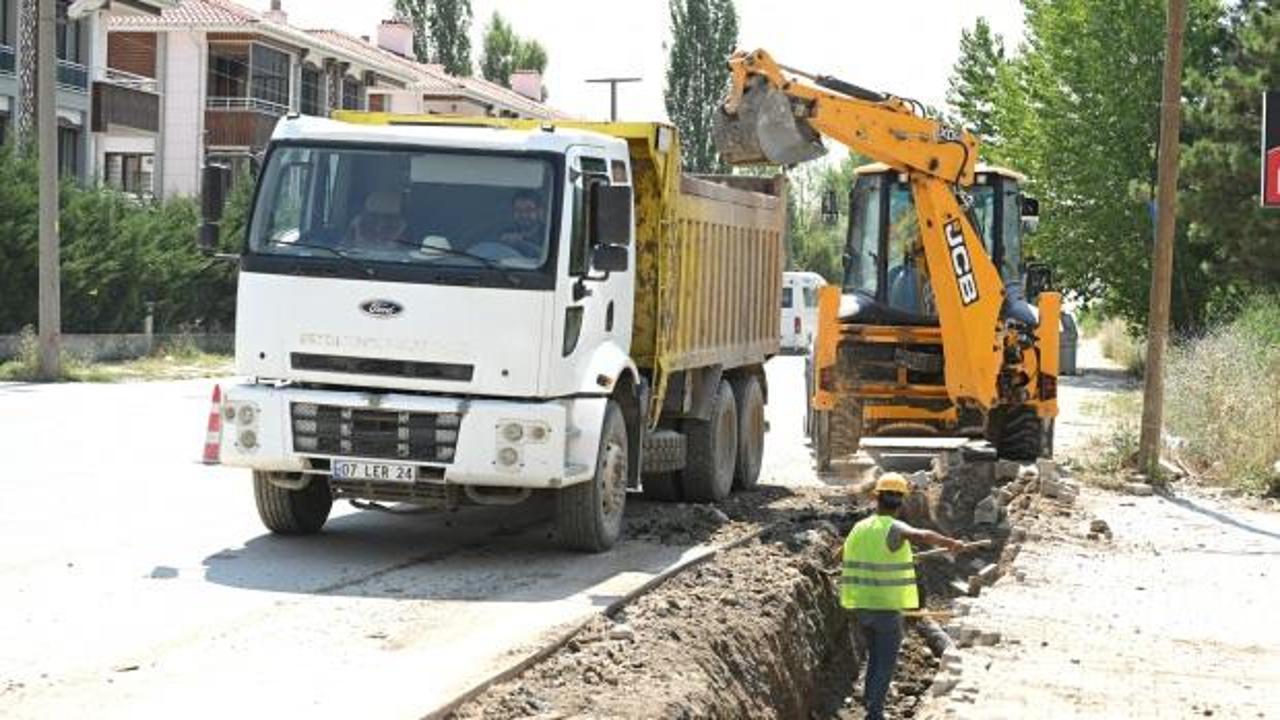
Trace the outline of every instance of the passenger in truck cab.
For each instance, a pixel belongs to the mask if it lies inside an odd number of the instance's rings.
[[[537,259],[541,258],[545,237],[546,227],[545,212],[540,194],[531,190],[520,190],[515,195],[512,202],[512,222],[502,233],[499,239],[526,258]]]
[[[351,222],[346,242],[347,246],[368,250],[393,250],[404,244],[407,225],[402,213],[402,196],[396,191],[372,191],[366,196],[362,210]]]

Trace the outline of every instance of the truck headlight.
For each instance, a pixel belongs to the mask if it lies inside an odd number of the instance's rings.
[[[238,437],[238,444],[245,449],[253,449],[257,447],[257,442],[256,433],[252,430],[242,430]]]
[[[241,406],[236,414],[237,423],[241,425],[252,425],[256,417],[256,412],[253,406],[249,405]]]
[[[519,454],[516,449],[509,447],[504,447],[498,453],[497,458],[500,465],[508,467],[513,466],[519,461]]]
[[[504,425],[501,430],[502,437],[507,441],[513,443],[519,442],[524,437],[524,429],[520,423],[512,422]]]

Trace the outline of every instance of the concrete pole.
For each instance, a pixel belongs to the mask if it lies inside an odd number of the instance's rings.
[[[1160,482],[1159,470],[1163,408],[1164,371],[1170,312],[1171,280],[1175,231],[1180,127],[1181,123],[1182,51],[1186,12],[1185,0],[1168,0],[1166,45],[1161,108],[1161,129],[1158,162],[1157,222],[1151,284],[1144,396],[1139,453],[1139,468],[1154,482]]]
[[[38,313],[40,376],[44,381],[56,381],[60,376],[60,286],[58,220],[58,152],[57,141],[55,35],[55,0],[39,0],[37,55],[37,120],[39,179],[39,309]]]
[[[591,83],[607,83],[610,87],[610,119],[613,123],[617,121],[617,100],[618,96],[617,92],[619,83],[627,83],[638,82],[643,78],[608,77],[610,78],[603,78],[587,79],[586,82]]]

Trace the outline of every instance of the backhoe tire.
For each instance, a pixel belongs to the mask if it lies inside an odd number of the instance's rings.
[[[830,462],[839,462],[858,452],[863,431],[863,412],[861,403],[848,397],[837,397],[835,408],[828,413],[827,441],[829,446]]]
[[[296,490],[288,489],[271,482],[272,472],[254,471],[253,476],[255,501],[261,521],[273,533],[289,535],[306,535],[318,533],[327,520],[333,504],[332,491],[326,478],[314,476],[303,488]]]
[[[738,415],[738,445],[733,487],[740,490],[751,490],[757,486],[762,465],[765,429],[764,396],[758,377],[753,375],[735,377],[731,382]]]
[[[823,473],[831,469],[830,412],[814,409],[811,438],[817,469]]]
[[[559,543],[565,549],[583,552],[602,552],[612,547],[622,533],[629,469],[630,439],[623,412],[617,402],[610,400],[607,405],[602,429],[595,473],[591,480],[560,489],[556,494],[556,524]]]
[[[694,502],[715,502],[725,499],[732,491],[738,448],[738,427],[737,410],[732,389],[729,382],[722,380],[714,397],[708,421],[690,420],[685,425],[688,452],[683,481],[685,499]]]
[[[989,421],[989,439],[996,448],[998,458],[1026,462],[1034,461],[1041,456],[1044,429],[1035,409],[1029,406],[1019,406],[995,408]]]

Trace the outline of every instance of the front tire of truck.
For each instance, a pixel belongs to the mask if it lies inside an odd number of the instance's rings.
[[[559,542],[566,549],[585,552],[602,552],[612,547],[621,534],[629,473],[629,436],[623,412],[616,401],[610,400],[607,406],[602,430],[595,475],[592,479],[557,491],[556,519]]]
[[[764,405],[764,395],[758,378],[754,375],[746,375],[735,378],[732,383],[738,414],[738,437],[736,465],[733,488],[741,490],[752,490],[757,486],[762,464],[765,428]]]
[[[278,534],[295,535],[305,535],[318,533],[327,520],[333,504],[332,494],[328,481],[321,477],[314,477],[300,489],[288,489],[272,481],[273,473],[262,471],[254,471],[253,476],[255,501],[261,521],[271,531]]]
[[[688,458],[684,479],[685,499],[694,502],[715,502],[725,499],[732,491],[738,450],[738,415],[733,392],[729,383],[722,380],[714,397],[708,421],[692,420],[686,423]]]

